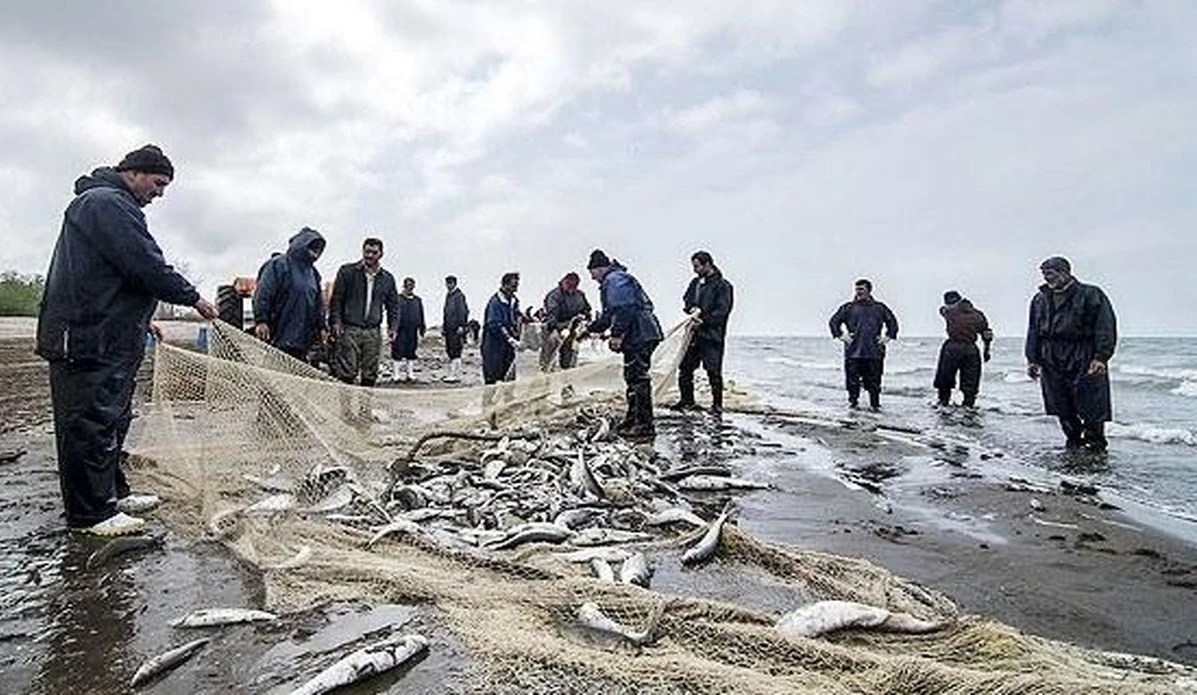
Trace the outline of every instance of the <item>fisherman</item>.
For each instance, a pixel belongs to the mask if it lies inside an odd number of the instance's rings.
[[[983,362],[990,361],[993,335],[985,315],[953,289],[944,294],[944,305],[939,310],[944,319],[948,337],[941,347],[934,382],[940,407],[949,405],[951,393],[956,384],[956,376],[958,371],[964,407],[973,409],[978,394]],[[983,351],[979,352],[976,345],[978,335],[983,343]]]
[[[512,381],[515,377],[514,363],[519,344],[521,314],[517,294],[520,277],[518,273],[510,272],[502,275],[500,289],[490,299],[486,306],[481,336],[481,353],[484,384],[490,385],[502,381]]]
[[[1099,287],[1078,282],[1072,275],[1069,260],[1057,256],[1046,259],[1040,266],[1044,282],[1031,302],[1025,348],[1028,376],[1040,380],[1046,414],[1057,416],[1066,439],[1066,448],[1100,452],[1108,448],[1103,426],[1112,416],[1108,362],[1114,353],[1117,340],[1116,317],[1110,301]]]
[[[74,530],[99,535],[121,535],[143,531],[146,522],[127,513],[147,510],[159,502],[154,495],[130,495],[128,490],[118,490],[120,440],[130,415],[136,374],[143,358],[150,319],[158,301],[193,307],[204,319],[215,319],[218,311],[187,280],[166,263],[141,210],[162,194],[175,176],[172,163],[157,146],[146,145],[127,154],[115,168],[101,167],[77,180],[48,269],[39,314],[36,352],[48,362],[59,475],[67,525]]]
[[[461,356],[469,319],[469,309],[465,296],[457,285],[457,277],[450,275],[445,278],[446,292],[443,313],[442,329],[446,352],[449,359],[449,366],[442,381],[454,383],[461,381]]]
[[[898,323],[893,313],[884,303],[876,301],[872,296],[872,283],[866,279],[858,279],[854,284],[854,299],[840,306],[828,322],[832,337],[844,343],[844,368],[850,408],[857,408],[862,384],[870,399],[870,409],[876,411],[880,409],[880,391],[887,343],[898,336]]]
[[[554,370],[554,361],[563,370],[575,367],[577,362],[576,340],[578,331],[591,320],[592,310],[584,293],[579,289],[580,279],[578,274],[571,271],[560,280],[557,286],[545,296],[543,310],[543,331],[541,339],[540,368],[544,373]]]
[[[261,267],[252,302],[255,323],[253,331],[256,336],[294,358],[306,362],[309,352],[316,343],[325,344],[327,333],[321,275],[314,265],[325,248],[326,242],[320,233],[310,227],[304,227],[290,239],[287,252],[274,256]]]
[[[415,284],[414,278],[408,277],[403,280],[403,288],[398,300],[398,325],[397,334],[392,346],[392,359],[395,360],[394,373],[396,381],[410,381],[414,379],[413,370],[416,364],[418,342],[425,334],[426,327],[421,297],[414,294]]]
[[[627,412],[624,420],[616,428],[619,433],[630,439],[651,438],[655,435],[653,416],[652,387],[649,373],[652,353],[663,339],[663,333],[657,318],[653,312],[653,304],[636,279],[624,266],[609,258],[603,251],[596,249],[591,253],[587,267],[593,279],[600,284],[601,314],[585,330],[580,338],[588,334],[600,334],[609,330],[609,349],[623,354],[623,374],[626,386]]]
[[[362,247],[362,260],[342,265],[338,271],[333,285],[329,310],[330,327],[335,343],[334,373],[342,381],[351,385],[360,377],[361,386],[372,387],[377,384],[382,341],[380,329],[384,313],[387,321],[389,343],[394,343],[398,324],[398,293],[393,275],[380,265],[385,249],[382,240],[372,237],[364,240]]]
[[[707,375],[712,397],[711,413],[721,415],[723,406],[723,389],[722,366],[728,318],[733,308],[734,298],[733,286],[723,276],[709,252],[700,250],[691,256],[692,268],[695,274],[683,296],[684,309],[694,324],[690,341],[679,367],[678,380],[680,400],[670,407],[674,410],[699,410],[694,395],[694,372],[701,363]]]

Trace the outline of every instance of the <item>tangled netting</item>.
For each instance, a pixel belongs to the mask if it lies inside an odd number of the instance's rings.
[[[669,466],[650,446],[622,443],[609,434],[609,418],[623,397],[619,358],[598,359],[572,370],[526,377],[497,387],[417,389],[360,388],[340,383],[230,327],[215,325],[207,355],[167,346],[157,347],[152,394],[138,443],[140,480],[171,498],[166,520],[182,533],[214,536],[262,571],[270,608],[299,610],[332,599],[422,604],[465,651],[472,691],[491,693],[1181,693],[1193,686],[1192,671],[1163,661],[1093,651],[1026,635],[988,619],[959,615],[949,599],[865,561],[763,543],[729,524],[712,562],[684,568],[679,557],[705,530],[666,531],[644,523],[650,513],[682,502]],[[815,638],[785,636],[774,626],[782,613],[809,602],[834,599],[858,602],[945,624],[937,632],[915,635],[850,629]],[[563,552],[604,543],[606,533],[623,533],[618,549],[642,552],[657,570],[650,587],[601,581]],[[570,530],[569,537],[509,544],[511,529],[547,520],[585,498],[603,526]],[[659,397],[671,385],[688,333],[679,326],[657,351],[653,376]],[[643,639],[632,639],[581,625],[578,612],[587,603]]]

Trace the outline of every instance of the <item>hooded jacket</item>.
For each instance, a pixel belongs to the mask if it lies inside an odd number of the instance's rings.
[[[663,333],[654,311],[653,303],[636,279],[622,266],[615,263],[603,277],[600,283],[601,314],[588,328],[589,333],[598,334],[609,329],[612,338],[621,338],[625,350],[647,344],[660,342],[663,338]]]
[[[723,277],[717,268],[709,278],[696,277],[692,279],[683,297],[684,310],[688,313],[695,308],[699,308],[701,322],[695,330],[693,338],[722,343],[726,337],[727,323],[734,304],[734,292],[732,284]]]
[[[578,289],[568,293],[560,284],[545,296],[544,303],[545,314],[544,323],[547,330],[566,329],[575,317],[582,316],[588,320],[593,312],[583,292]]]
[[[271,343],[281,348],[293,350],[307,350],[314,342],[318,331],[326,326],[320,274],[314,265],[308,249],[314,245],[323,250],[326,240],[316,231],[306,227],[290,239],[287,252],[269,260],[260,270],[256,290],[253,297],[254,320],[260,321],[264,318],[271,331]]]
[[[842,327],[846,327],[852,338],[851,342],[845,346],[844,355],[846,359],[884,359],[886,352],[885,347],[876,341],[884,327],[890,340],[898,337],[898,322],[891,310],[883,303],[870,298],[862,301],[856,300],[843,304],[830,319],[829,326],[832,337],[838,338]]]
[[[118,173],[110,168],[99,168],[75,181],[75,197],[65,211],[62,228],[51,259],[39,312],[36,353],[51,361],[107,363],[143,355],[146,333],[157,300],[191,307],[201,298],[195,288],[166,262],[161,250],[149,232],[143,212]]]

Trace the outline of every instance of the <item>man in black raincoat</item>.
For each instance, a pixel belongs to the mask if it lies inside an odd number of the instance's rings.
[[[323,297],[321,275],[314,265],[324,250],[326,242],[320,233],[313,229],[305,227],[290,239],[287,251],[271,258],[260,269],[253,299],[254,335],[300,361],[306,361],[309,352],[316,342],[324,343],[327,336],[326,314]]]
[[[454,383],[461,381],[461,359],[467,326],[469,322],[469,308],[465,295],[459,287],[455,276],[450,275],[445,278],[446,294],[443,311],[442,331],[449,364],[442,381]]]
[[[956,384],[956,376],[959,372],[960,389],[963,395],[963,407],[974,407],[979,389],[983,363],[990,360],[993,335],[985,315],[957,292],[953,290],[944,293],[944,305],[940,308],[948,337],[941,347],[934,382],[940,407],[949,405],[951,393]],[[983,352],[978,351],[976,342],[979,336],[984,344]]]
[[[868,279],[858,279],[854,285],[854,301],[843,304],[833,315],[829,321],[830,335],[844,343],[844,369],[850,407],[856,409],[862,384],[869,397],[871,410],[880,410],[880,392],[887,342],[898,337],[898,322],[891,310],[883,303],[876,301],[871,295],[872,285]]]
[[[403,280],[403,289],[398,298],[398,320],[396,337],[392,345],[392,357],[395,361],[394,374],[396,380],[410,381],[415,377],[413,372],[416,362],[419,339],[425,335],[426,329],[424,312],[421,298],[414,294],[415,284],[414,278],[408,277]]]
[[[692,280],[683,296],[684,310],[695,323],[690,342],[679,366],[678,381],[680,400],[670,407],[675,410],[698,410],[694,395],[694,372],[701,363],[707,375],[712,397],[711,413],[715,415],[721,414],[723,405],[723,389],[722,366],[727,325],[734,301],[733,286],[724,278],[709,252],[699,251],[692,255],[691,262],[696,277]]]
[[[1029,377],[1040,380],[1046,414],[1058,416],[1069,449],[1084,448],[1094,451],[1104,451],[1107,446],[1103,424],[1112,419],[1108,363],[1115,350],[1117,339],[1116,317],[1111,304],[1101,288],[1079,282],[1072,276],[1070,263],[1062,257],[1051,257],[1039,266],[1045,282],[1031,301],[1025,348]]]
[[[162,194],[175,175],[172,164],[158,147],[147,145],[130,153],[114,168],[102,167],[75,181],[75,197],[65,211],[62,228],[48,269],[37,329],[37,353],[48,361],[60,480],[67,524],[73,529],[101,535],[134,533],[144,529],[145,521],[125,514],[118,490],[120,445],[132,400],[136,373],[143,357],[150,318],[158,301],[193,307],[206,319],[216,318],[216,309],[199,295],[195,287],[169,265],[148,229],[142,209]]]

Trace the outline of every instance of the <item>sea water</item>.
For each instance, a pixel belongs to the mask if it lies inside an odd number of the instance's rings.
[[[1107,456],[1076,456],[1065,452],[1057,419],[1044,415],[1039,384],[1026,375],[1021,338],[999,338],[993,345],[992,360],[985,364],[976,415],[954,408],[946,412],[936,407],[936,394],[932,385],[941,338],[904,338],[889,344],[882,387],[882,420],[974,441],[979,448],[1004,452],[1007,460],[1083,478],[1118,496],[1179,520],[1185,536],[1197,537],[1197,497],[1197,340],[1186,338],[1123,338],[1110,364],[1114,420],[1106,426],[1110,445]],[[725,364],[726,375],[769,404],[835,417],[848,413],[842,365],[842,344],[827,337],[731,337]],[[952,400],[961,402],[958,390]]]

